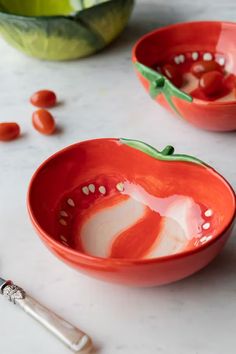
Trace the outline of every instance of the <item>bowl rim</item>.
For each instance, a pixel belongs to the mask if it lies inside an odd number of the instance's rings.
[[[18,15],[18,14],[10,12],[10,13],[0,10],[0,16],[24,20],[24,21],[31,20],[55,20],[72,18],[72,19],[76,17],[77,15],[86,11],[88,11],[96,7],[105,6],[103,5],[108,3],[115,2],[118,0],[108,0],[103,2],[95,4],[94,5],[84,9],[78,10],[71,14],[52,15],[48,15],[42,16],[44,15],[36,16]]]
[[[134,62],[138,61],[136,54],[138,46],[148,38],[152,35],[160,33],[170,29],[175,29],[176,27],[180,27],[184,25],[188,25],[207,24],[211,25],[214,24],[229,25],[235,27],[236,29],[236,23],[231,21],[226,21],[208,20],[210,21],[204,20],[200,20],[202,21],[186,21],[173,24],[157,28],[145,34],[138,39],[133,46],[132,51],[132,61]],[[216,106],[225,106],[236,105],[236,98],[235,100],[225,101],[208,101],[197,98],[191,96],[193,100],[192,101],[191,103],[195,103],[204,106],[209,106],[207,105]],[[179,89],[178,89],[179,91],[183,92],[185,92]]]
[[[204,165],[206,169],[215,174],[217,179],[219,178],[232,195],[234,210],[228,223],[220,233],[215,235],[216,236],[204,244],[196,248],[182,252],[161,257],[142,259],[105,258],[96,256],[88,255],[86,253],[80,252],[62,244],[62,243],[56,240],[40,226],[32,210],[30,200],[32,187],[36,179],[39,172],[50,162],[66,152],[75,148],[79,145],[97,141],[118,141],[122,138],[97,138],[93,139],[83,140],[63,148],[51,155],[39,165],[39,166],[32,175],[28,188],[27,195],[27,209],[32,223],[42,240],[48,245],[53,245],[54,249],[59,249],[62,253],[71,255],[89,262],[100,264],[115,265],[135,265],[159,263],[181,259],[198,253],[206,249],[215,243],[233,226],[236,216],[236,196],[232,187],[226,179],[213,168],[208,165]]]

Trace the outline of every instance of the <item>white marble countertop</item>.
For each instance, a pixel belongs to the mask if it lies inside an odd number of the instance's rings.
[[[84,276],[61,263],[45,248],[33,230],[26,211],[26,194],[29,181],[34,170],[46,157],[65,146],[81,140],[97,137],[125,137],[141,139],[161,149],[168,144],[174,145],[177,151],[197,156],[213,166],[227,178],[236,189],[235,158],[236,154],[235,133],[221,134],[201,131],[167,113],[151,101],[135,77],[130,60],[130,48],[138,36],[157,26],[183,20],[206,19],[221,19],[234,20],[236,8],[234,1],[214,1],[214,9],[211,1],[201,1],[193,5],[191,1],[169,0],[157,1],[139,0],[131,21],[125,33],[110,48],[89,59],[67,63],[55,63],[43,62],[26,57],[0,41],[1,89],[0,99],[1,115],[0,121],[18,121],[23,129],[22,137],[13,143],[0,145],[0,274],[14,280],[44,304],[89,333],[93,338],[97,348],[96,354],[210,354],[235,353],[236,339],[235,333],[236,321],[235,299],[236,295],[236,241],[233,236],[222,254],[206,269],[183,281],[164,287],[148,289],[134,289],[103,283]],[[60,343],[26,315],[0,297],[0,354],[47,354],[70,353]],[[62,132],[52,137],[42,136],[31,128],[31,107],[27,98],[36,90],[44,87],[54,89],[62,102],[53,112]]]

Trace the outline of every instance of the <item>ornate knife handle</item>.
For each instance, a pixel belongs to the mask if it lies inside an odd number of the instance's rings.
[[[11,302],[19,306],[27,313],[40,323],[52,333],[59,339],[68,347],[72,350],[77,353],[86,354],[90,352],[92,348],[92,343],[90,338],[86,334],[63,319],[39,303],[31,297],[26,294],[24,290],[19,287],[15,285],[10,281],[8,281],[0,287],[0,293],[4,296]]]

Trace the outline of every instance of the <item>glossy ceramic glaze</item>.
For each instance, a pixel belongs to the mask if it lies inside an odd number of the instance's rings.
[[[124,28],[132,11],[134,0],[80,0],[76,1],[62,0],[14,0],[10,1],[6,0],[0,0],[0,32],[4,39],[16,48],[27,54],[41,59],[52,60],[63,60],[74,59],[90,55],[102,49],[115,39],[121,32]]]
[[[174,150],[170,145],[160,152],[150,146],[138,141],[123,139],[98,139],[78,143],[63,150],[54,155],[41,165],[32,178],[28,195],[28,207],[31,219],[42,240],[61,259],[75,268],[88,274],[108,281],[137,286],[152,286],[172,282],[190,275],[208,264],[219,252],[229,237],[235,215],[235,199],[234,192],[224,179],[211,168],[192,156],[174,154]]]
[[[139,78],[144,86],[149,92],[152,98],[165,107],[196,126],[200,128],[215,131],[231,131],[236,129],[236,100],[222,102],[209,100],[208,101],[193,97],[176,88],[172,83],[160,74],[152,69],[158,62],[164,63],[172,56],[177,64],[182,64],[189,55],[194,63],[199,53],[203,53],[203,60],[209,60],[209,56],[223,64],[227,72],[234,75],[236,74],[235,48],[236,24],[223,22],[192,22],[190,23],[182,23],[162,28],[148,34],[141,38],[135,46],[133,50],[133,60]]]

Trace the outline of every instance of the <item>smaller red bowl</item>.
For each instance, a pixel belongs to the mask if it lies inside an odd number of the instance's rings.
[[[123,139],[96,139],[75,144],[57,153],[44,162],[33,175],[28,191],[28,209],[33,224],[46,246],[61,259],[73,267],[87,274],[104,280],[128,285],[151,286],[169,283],[186,277],[204,267],[218,254],[229,237],[235,216],[235,194],[227,182],[219,174],[199,160],[190,156],[174,154],[174,147],[168,146],[161,152],[139,141]]]
[[[217,22],[197,22],[181,23],[161,28],[145,35],[137,42],[133,49],[133,60],[139,79],[152,98],[167,109],[175,113],[196,126],[203,129],[214,131],[231,131],[236,130],[236,98],[231,98],[236,91],[232,88],[232,94],[228,100],[221,100],[201,99],[201,95],[197,98],[185,93],[173,85],[166,77],[154,70],[155,68],[171,62],[181,70],[189,66],[197,60],[215,61],[224,67],[225,71],[230,74],[227,82],[232,79],[231,83],[234,87],[234,76],[236,76],[236,49],[235,45],[236,29],[236,24],[234,23],[215,21]]]

